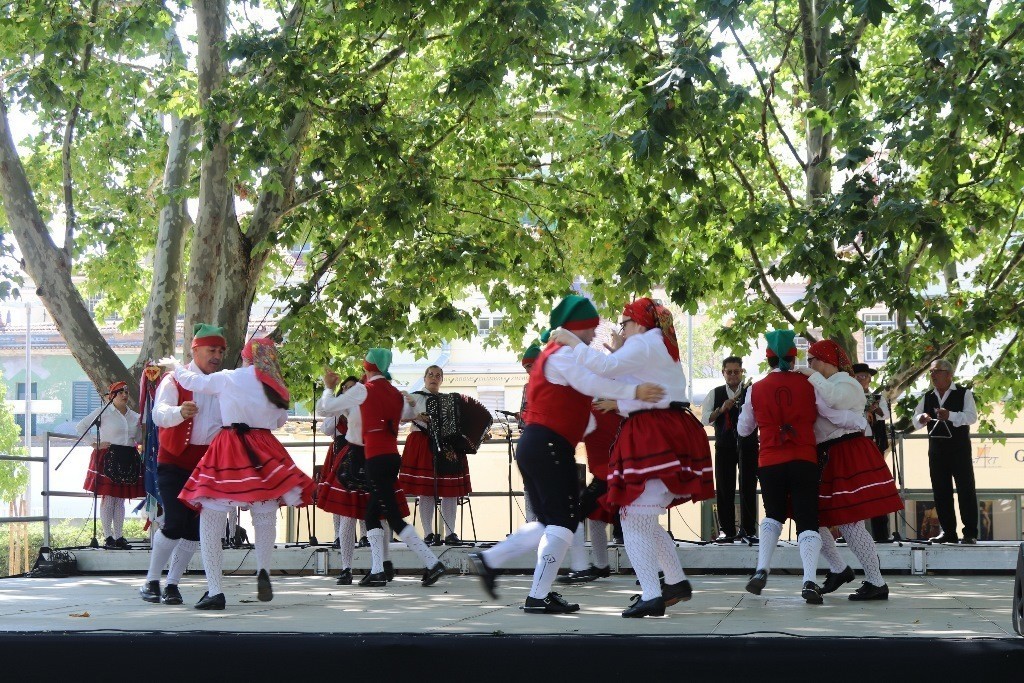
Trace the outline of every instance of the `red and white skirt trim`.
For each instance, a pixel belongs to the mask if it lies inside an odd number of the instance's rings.
[[[366,492],[348,489],[337,479],[337,470],[350,444],[347,443],[335,457],[331,446],[319,480],[316,485],[316,506],[326,512],[356,519],[364,519],[369,496]],[[409,516],[410,511],[405,492],[396,485],[395,492],[396,501],[401,517]]]
[[[904,506],[892,475],[882,455],[872,439],[863,436],[836,443],[830,447],[819,490],[819,525],[824,526],[833,526],[860,521],[902,510]]]
[[[311,503],[315,486],[314,481],[297,467],[285,449],[268,429],[253,429],[241,435],[234,429],[224,428],[216,435],[205,455],[196,467],[178,497],[185,504],[196,509],[207,506],[217,510],[236,506],[247,508],[253,503],[277,500],[282,505],[303,506]],[[245,443],[261,462],[259,469],[251,463]]]
[[[408,435],[403,452],[398,481],[404,491],[409,495],[421,496],[458,497],[468,495],[472,489],[468,464],[468,460],[464,454],[453,454],[459,461],[453,464],[451,472],[438,472],[435,480],[434,457],[428,434],[413,429]]]
[[[705,432],[699,421],[690,412],[671,409],[636,412],[623,423],[611,452],[608,479],[608,497],[612,506],[621,507],[630,504],[644,492],[647,479],[660,479],[674,496],[667,508],[687,501],[701,501],[715,496],[710,445]]]
[[[105,475],[103,469],[103,459],[106,455],[107,449],[94,449],[91,454],[86,476],[83,487],[86,491],[92,492],[99,496],[107,496],[127,499],[144,498],[146,494],[144,480],[144,468],[140,467],[140,474],[137,481],[131,484],[118,484]]]

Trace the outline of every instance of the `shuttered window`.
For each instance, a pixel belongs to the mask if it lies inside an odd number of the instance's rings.
[[[72,387],[72,420],[77,422],[85,417],[91,412],[102,405],[102,398],[97,392],[91,382],[85,381],[75,381]]]

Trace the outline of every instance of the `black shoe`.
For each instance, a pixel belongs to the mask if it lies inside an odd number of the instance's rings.
[[[447,535],[444,539],[443,544],[449,546],[462,546],[463,544],[459,537],[454,533]]]
[[[665,613],[666,603],[662,596],[657,597],[650,600],[642,600],[640,595],[634,595],[632,599],[630,607],[622,612],[621,616],[625,618],[640,618],[648,616],[664,616]]]
[[[103,547],[107,549],[118,549],[116,541],[112,536],[107,536],[104,542]]]
[[[977,545],[977,539],[973,537],[964,536],[960,542],[961,544],[968,545]]]
[[[824,604],[820,587],[812,581],[807,581],[803,583],[801,594],[801,597],[809,604]]]
[[[230,541],[231,548],[238,549],[245,547],[248,543],[247,531],[240,526],[237,526],[234,534]]]
[[[537,613],[560,614],[574,613],[580,609],[579,604],[571,604],[565,601],[560,594],[553,592],[549,592],[545,598],[540,599],[527,596],[523,610],[528,613]]]
[[[114,541],[116,549],[131,549],[130,545],[124,537],[120,537]]]
[[[756,535],[752,535],[746,534],[741,531],[737,536],[740,541],[745,542],[752,546],[759,544],[759,539]]]
[[[341,541],[340,538],[336,538],[331,547],[336,550],[340,549],[341,545]]]
[[[956,534],[954,534],[943,531],[938,535],[927,540],[934,544],[956,544],[959,540]]]
[[[600,578],[606,578],[610,576],[610,567],[599,568],[593,565],[586,569],[577,571],[571,571],[567,574],[556,579],[558,583],[567,584],[581,584],[590,582]]]
[[[723,530],[713,541],[714,543],[719,544],[731,544],[735,541],[735,536],[726,534]]]
[[[855,576],[854,570],[850,566],[846,566],[840,573],[834,573],[828,570],[820,591],[822,595],[834,592],[841,586],[854,580]]]
[[[139,588],[140,595],[143,600],[150,603],[158,603],[161,601],[160,586],[159,581],[149,581]]]
[[[393,581],[395,577],[395,571],[394,566],[392,562],[387,560],[383,562],[384,573],[387,581]]]
[[[357,543],[355,547],[362,548],[369,547],[370,544],[367,536],[362,536]]]
[[[889,593],[888,585],[877,586],[865,581],[862,586],[848,596],[849,601],[856,601],[887,600]]]
[[[468,559],[472,568],[474,573],[480,577],[484,590],[492,600],[497,600],[496,585],[496,572],[488,566],[482,554],[477,552],[468,553]]]
[[[387,580],[385,575],[382,571],[378,573],[367,573],[358,583],[359,586],[368,587],[383,587],[387,585]]]
[[[755,595],[760,595],[767,583],[768,573],[766,570],[757,570],[748,582],[746,586],[746,591]]]
[[[445,573],[447,567],[441,562],[439,561],[430,568],[425,570],[421,580],[421,585],[425,587],[431,586],[439,580]]]
[[[161,602],[166,605],[179,605],[183,604],[183,598],[179,590],[177,585],[171,584],[167,584],[161,596]]]
[[[430,533],[423,537],[423,541],[427,546],[440,545],[440,539],[439,535],[434,533]]]
[[[226,605],[225,597],[223,593],[218,594],[214,596],[209,596],[208,592],[205,592],[199,602],[195,604],[195,609],[204,610],[224,610]]]
[[[259,601],[264,602],[272,601],[273,597],[273,592],[269,574],[265,569],[260,569],[257,578],[257,583],[258,591],[257,596]]]
[[[336,582],[337,585],[351,585],[353,581],[353,577],[352,572],[350,568],[346,568],[341,571],[338,578]]]
[[[687,579],[675,584],[662,584],[662,596],[666,607],[671,606],[683,601],[689,601],[692,597],[692,586]]]

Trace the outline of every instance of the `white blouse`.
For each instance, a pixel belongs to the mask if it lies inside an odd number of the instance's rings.
[[[139,414],[129,408],[123,416],[118,409],[112,405],[100,416],[100,441],[112,444],[134,447],[141,436],[141,428],[139,424]],[[83,435],[89,430],[97,416],[104,410],[102,406],[93,411],[79,422],[76,427],[76,434]]]
[[[867,426],[864,410],[865,401],[863,389],[858,381],[845,372],[839,371],[827,378],[816,372],[808,378],[815,390],[816,404],[819,414],[814,425],[815,436],[818,444],[852,432],[863,432]]]
[[[177,366],[174,371],[177,381],[185,388],[196,393],[217,395],[219,399],[221,425],[226,427],[236,423],[243,423],[254,429],[276,429],[287,423],[288,411],[273,404],[265,397],[262,383],[257,379],[255,368],[250,366],[232,370],[224,370],[208,375],[194,372],[183,366]]]
[[[409,396],[414,399],[414,404],[410,405],[406,402],[403,407],[402,421],[411,421],[411,430],[426,432],[426,426],[414,420],[419,415],[426,412],[426,404],[427,396],[419,393],[410,393]]]
[[[189,442],[195,445],[209,445],[220,430],[222,425],[218,395],[196,393],[192,401],[197,405],[198,411],[193,418],[193,425]],[[153,412],[154,423],[160,428],[172,428],[181,424],[186,420],[181,415],[178,390],[171,376],[167,375],[163,378],[158,387],[155,398]],[[185,367],[194,372],[198,372],[197,366],[192,362]]]

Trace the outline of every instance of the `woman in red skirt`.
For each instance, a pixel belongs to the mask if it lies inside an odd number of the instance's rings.
[[[666,388],[663,400],[653,404],[632,400],[618,400],[618,411],[625,418],[611,452],[608,474],[608,494],[610,505],[620,508],[626,550],[643,590],[621,616],[626,617],[663,616],[665,607],[690,598],[693,591],[680,564],[674,542],[657,519],[667,508],[686,501],[696,502],[714,497],[710,446],[702,425],[684,406],[687,399],[686,378],[681,366],[671,313],[648,298],[641,298],[624,307],[621,335],[612,336],[616,351],[608,355],[582,344],[568,331],[556,331],[551,340],[572,346],[576,361],[597,374],[627,382],[654,382]],[[658,570],[664,571],[664,585],[659,583]]]
[[[99,444],[92,452],[84,485],[84,489],[101,497],[99,514],[105,538],[104,547],[114,549],[130,549],[129,545],[123,535],[123,523],[125,515],[125,500],[145,497],[144,473],[141,457],[136,448],[140,434],[139,414],[129,408],[126,382],[115,382],[109,386],[107,396],[111,403],[105,411],[101,406],[80,421],[75,430],[81,436],[90,429],[99,417]]]
[[[343,415],[336,416],[325,416],[318,431],[332,439],[323,465],[314,479],[316,484],[314,499],[316,506],[326,512],[332,513],[335,535],[334,548],[340,549],[341,541],[340,527],[341,521],[341,513],[337,512],[338,502],[332,499],[330,485],[336,476],[341,453],[347,444],[346,436],[348,429],[347,418]],[[357,378],[349,376],[342,383],[336,395],[341,395],[344,391],[358,382]],[[348,540],[354,541],[354,537]]]
[[[820,458],[825,460],[819,490],[819,533],[822,538],[822,552],[831,567],[822,586],[822,594],[832,592],[854,579],[854,572],[840,557],[828,526],[838,526],[848,545],[864,568],[866,581],[848,598],[856,601],[888,599],[888,589],[881,574],[873,539],[863,522],[874,517],[904,509],[891,473],[874,441],[863,434],[867,422],[864,418],[865,400],[862,387],[851,375],[850,362],[844,350],[831,340],[821,340],[808,348],[808,368],[800,369],[814,386],[819,416],[814,427]]]
[[[259,601],[270,601],[273,597],[269,571],[276,533],[277,511],[280,505],[303,506],[311,503],[314,487],[313,480],[296,467],[290,456],[271,431],[286,424],[290,394],[282,379],[275,345],[271,339],[251,339],[242,351],[243,368],[205,375],[190,371],[172,358],[162,360],[160,364],[173,366],[177,382],[189,391],[218,395],[222,427],[178,496],[182,502],[200,511],[200,544],[209,590],[196,605],[196,609],[224,609],[225,597],[221,589],[223,554],[221,542],[228,508],[235,506],[251,510],[254,529]]]

